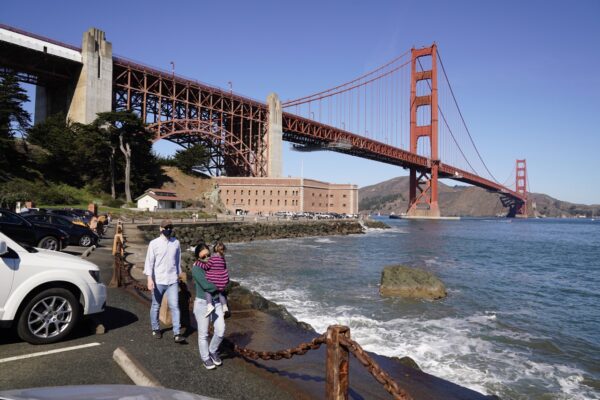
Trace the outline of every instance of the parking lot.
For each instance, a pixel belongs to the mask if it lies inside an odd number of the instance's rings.
[[[255,368],[239,357],[235,358],[226,351],[222,353],[223,365],[216,370],[208,371],[201,367],[198,351],[196,332],[187,332],[188,342],[182,345],[175,344],[168,330],[162,340],[153,339],[150,333],[149,309],[146,303],[122,288],[108,288],[106,311],[97,317],[107,331],[103,334],[96,334],[91,326],[84,323],[79,325],[65,341],[47,345],[32,345],[23,341],[9,329],[0,330],[0,390],[50,386],[93,384],[134,384],[113,359],[113,353],[116,348],[123,347],[166,387],[218,398],[253,399],[276,399],[297,398],[290,389],[281,383],[272,384],[264,379],[269,379],[262,370]],[[111,251],[113,232],[112,228],[87,259],[100,266],[102,281],[107,285],[112,275],[113,258]],[[75,255],[83,254],[86,248],[70,246],[63,251]]]

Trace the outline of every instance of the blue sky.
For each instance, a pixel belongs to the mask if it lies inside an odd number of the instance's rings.
[[[239,1],[205,2],[197,1],[143,2],[3,1],[0,22],[79,46],[84,31],[93,26],[105,31],[115,53],[156,67],[170,69],[170,62],[175,61],[176,72],[226,89],[230,80],[236,92],[263,101],[270,92],[277,92],[282,99],[297,98],[349,80],[383,63],[409,49],[437,42],[445,65],[469,128],[490,170],[500,181],[509,175],[517,158],[527,158],[530,189],[567,201],[600,204],[600,129],[598,123],[600,112],[600,1],[374,1],[364,2],[311,0],[299,2],[265,1]],[[290,151],[284,142],[284,175],[300,176],[302,163],[304,176],[332,182],[351,182],[363,187],[407,173],[399,168],[328,152],[300,153]],[[160,142],[156,147],[160,153],[173,152],[172,146]]]

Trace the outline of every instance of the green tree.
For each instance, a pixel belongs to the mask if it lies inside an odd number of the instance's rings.
[[[44,122],[34,125],[29,131],[27,135],[27,140],[30,145],[38,146],[44,149],[36,159],[40,169],[44,174],[45,179],[55,182],[63,182],[73,186],[79,187],[86,182],[82,177],[78,145],[78,135],[77,124],[73,124],[67,121],[64,114],[60,113],[48,117]]]
[[[193,174],[193,168],[198,167],[198,166],[203,167],[207,164],[209,157],[207,152],[205,148],[201,145],[197,144],[185,149],[177,151],[173,159],[176,166],[186,174]]]
[[[26,91],[19,85],[18,79],[15,73],[8,71],[0,71],[0,138],[7,139],[14,138],[15,132],[25,133],[30,126],[31,118],[30,114],[22,106],[29,101]]]
[[[23,108],[24,104],[30,100],[25,91],[19,84],[16,74],[8,71],[0,71],[0,152],[3,156],[0,159],[0,169],[5,173],[20,168],[20,162],[22,157],[15,151],[14,137],[16,132],[24,133],[30,125],[31,118],[29,113]]]
[[[119,160],[122,160],[124,178],[123,185],[127,203],[132,201],[131,191],[132,187],[131,177],[135,176],[134,186],[137,191],[140,186],[154,182],[161,174],[156,156],[152,152],[152,133],[146,130],[140,118],[132,112],[121,111],[100,113],[93,124],[94,128],[105,135],[105,142],[110,152],[109,160],[111,179],[111,193],[115,199],[116,173],[119,166]],[[153,177],[149,174],[156,174],[158,171],[158,175]]]

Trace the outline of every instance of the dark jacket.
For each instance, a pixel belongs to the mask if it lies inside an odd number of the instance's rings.
[[[212,294],[217,292],[217,287],[212,283],[207,280],[205,276],[205,271],[201,268],[197,266],[192,266],[192,274],[195,285],[196,297],[198,298],[205,299],[205,293],[207,292]]]

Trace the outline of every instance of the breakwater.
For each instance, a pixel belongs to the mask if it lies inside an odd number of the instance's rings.
[[[319,221],[286,221],[253,223],[249,222],[226,222],[183,224],[174,224],[175,234],[184,250],[201,242],[210,244],[220,240],[225,243],[240,242],[248,242],[256,240],[262,240],[322,236],[358,234],[364,233],[365,227],[382,228],[386,225],[377,221],[367,222],[368,226],[356,220],[321,220]],[[148,242],[159,235],[159,225],[138,225],[138,229],[143,232],[144,240]],[[193,253],[184,251],[182,255],[183,268],[189,272],[193,261]]]
[[[265,223],[229,222],[202,223],[194,224],[174,224],[176,235],[182,246],[190,246],[202,241],[209,243],[219,240],[226,242],[246,242],[256,240],[302,237],[313,236],[323,236],[357,234],[365,233],[362,224],[354,220],[334,220],[332,221],[292,221]],[[138,229],[144,231],[147,242],[159,235],[159,225],[139,225]]]

